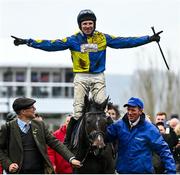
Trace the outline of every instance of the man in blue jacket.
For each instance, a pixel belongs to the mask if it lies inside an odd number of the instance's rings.
[[[170,150],[167,144],[164,140],[156,126],[151,123],[145,119],[145,115],[143,112],[144,105],[141,99],[132,97],[127,101],[129,102],[123,106],[127,108],[127,112],[122,119],[112,124],[107,127],[107,136],[109,141],[118,140],[118,156],[116,166],[116,171],[121,174],[150,174],[154,172],[152,161],[152,152],[155,151],[160,157],[164,165],[165,169],[164,173],[171,174],[176,174],[176,169],[175,162],[172,155]]]
[[[95,30],[96,28],[96,16],[91,10],[87,9],[81,11],[78,15],[77,20],[80,30],[79,32],[69,37],[63,38],[65,39],[47,40],[23,39],[12,36],[15,39],[13,43],[17,46],[23,44],[25,44],[31,47],[47,51],[59,51],[69,49],[71,52],[71,56],[73,64],[73,72],[75,73],[74,84],[74,118],[72,117],[67,130],[66,141],[69,142],[70,137],[69,137],[74,125],[81,116],[82,116],[84,104],[84,99],[85,95],[89,95],[90,92],[95,102],[100,103],[104,102],[106,98],[105,87],[105,78],[104,74],[106,61],[106,48],[108,47],[117,49],[121,48],[130,48],[140,46],[149,43],[153,41],[160,42],[160,32],[152,36],[132,37],[117,37],[100,32]]]

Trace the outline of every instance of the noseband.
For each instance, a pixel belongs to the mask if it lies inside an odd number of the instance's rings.
[[[91,134],[88,134],[88,138],[91,145],[92,145],[93,141],[93,139],[97,137],[99,135],[101,135],[104,139],[105,133],[103,131],[99,131],[95,130],[89,133]]]

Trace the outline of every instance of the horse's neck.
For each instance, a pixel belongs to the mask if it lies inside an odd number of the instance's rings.
[[[88,148],[88,139],[86,135],[85,127],[84,118],[81,118],[81,119],[77,127],[77,128],[73,141],[71,142],[74,142],[70,144],[72,144],[72,148],[71,151],[75,154],[77,158],[83,158],[84,155],[85,157],[85,155],[87,151],[86,151]]]

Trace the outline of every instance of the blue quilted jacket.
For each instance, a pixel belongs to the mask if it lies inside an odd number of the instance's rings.
[[[144,173],[142,174],[147,174],[153,173],[154,169],[153,170],[152,157],[152,151],[154,151],[160,156],[163,163],[165,167],[166,173],[171,174],[176,174],[176,169],[175,162],[167,144],[164,140],[159,131],[153,124],[145,120],[145,115],[143,114],[140,119],[139,123],[130,130],[128,119],[126,114],[123,119],[116,122],[107,127],[107,136],[110,141],[118,140],[118,156],[116,165],[116,169],[118,173],[134,174]]]

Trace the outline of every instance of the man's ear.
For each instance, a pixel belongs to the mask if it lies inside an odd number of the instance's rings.
[[[140,114],[140,116],[143,112],[143,109],[139,108]]]

